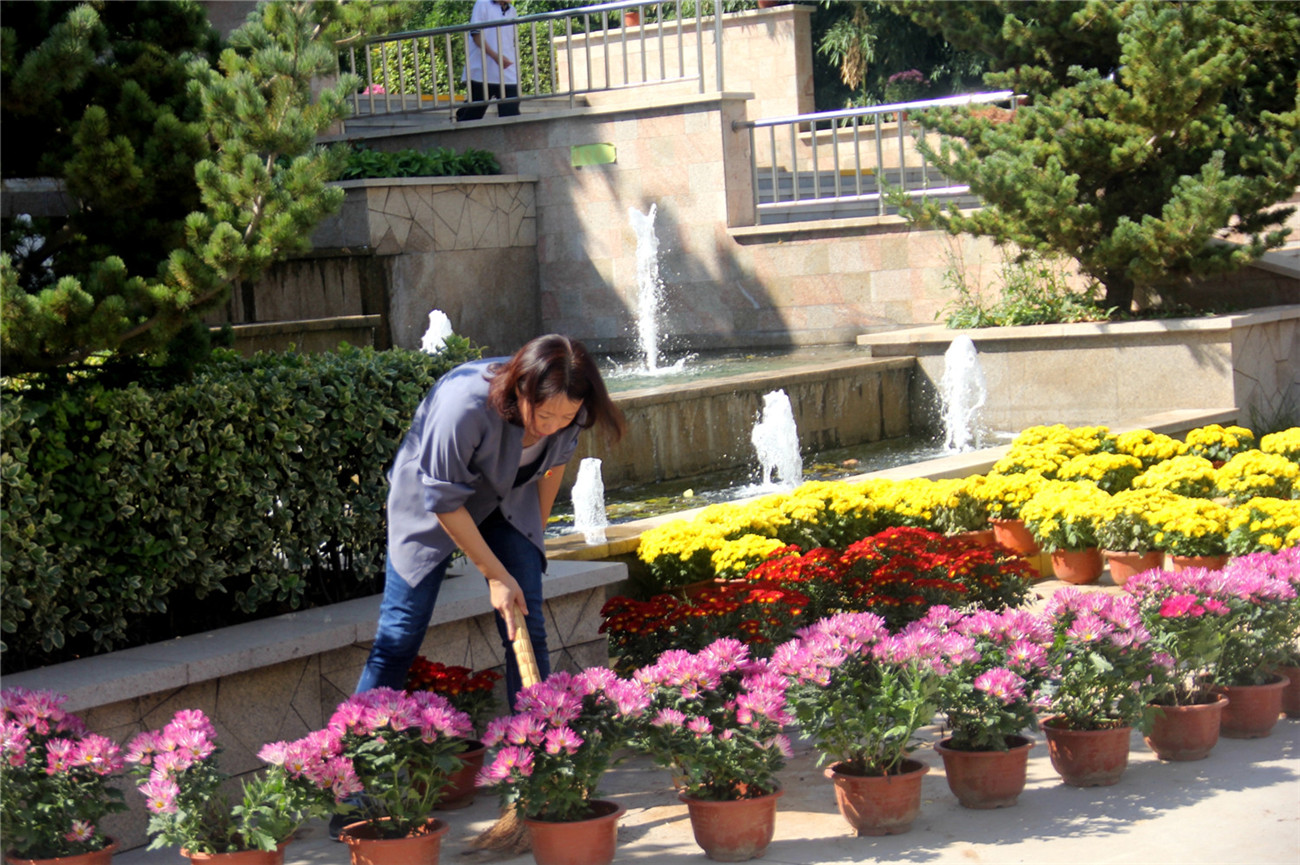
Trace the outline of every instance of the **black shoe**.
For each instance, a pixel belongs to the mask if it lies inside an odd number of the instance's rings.
[[[362,793],[350,795],[341,801],[341,805],[345,806],[345,810],[336,813],[331,816],[328,826],[328,833],[332,840],[339,841],[342,830],[347,826],[365,819],[367,811],[373,811],[375,807],[375,800]]]
[[[350,811],[345,813],[337,813],[331,816],[328,826],[329,837],[335,841],[340,841],[342,829],[351,823],[356,821],[356,816],[355,812]]]

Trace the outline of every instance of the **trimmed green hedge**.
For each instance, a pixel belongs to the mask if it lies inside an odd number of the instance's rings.
[[[354,145],[349,152],[347,166],[338,179],[345,180],[394,177],[401,178],[432,176],[479,176],[500,174],[501,168],[494,154],[488,151],[469,148],[459,155],[449,148],[435,147],[427,150],[405,149],[395,152],[376,151],[365,145]]]
[[[479,353],[454,336],[447,350],[435,357],[412,351],[347,348],[327,354],[260,354],[250,359],[221,351],[185,385],[155,391],[136,385],[117,390],[86,382],[43,394],[6,387],[0,413],[0,619],[4,673],[193,632],[229,622],[372,593],[382,583],[387,469],[417,404],[440,374]]]

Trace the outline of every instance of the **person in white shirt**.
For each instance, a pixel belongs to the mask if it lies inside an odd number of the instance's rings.
[[[468,85],[470,104],[458,109],[456,116],[457,121],[476,120],[484,117],[489,99],[497,100],[497,117],[515,116],[519,115],[516,26],[489,26],[471,30],[467,37],[467,63],[463,78]],[[483,24],[517,18],[517,13],[510,0],[475,0],[470,20],[470,24]]]

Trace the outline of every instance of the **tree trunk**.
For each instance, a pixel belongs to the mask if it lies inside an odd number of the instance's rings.
[[[1108,270],[1099,278],[1106,290],[1102,306],[1106,309],[1113,309],[1117,313],[1122,315],[1131,312],[1135,288],[1135,284],[1131,277],[1123,271]]]

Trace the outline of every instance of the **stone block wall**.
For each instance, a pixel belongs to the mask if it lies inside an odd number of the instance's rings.
[[[374,340],[377,347],[418,348],[431,308],[443,309],[456,325],[456,331],[493,352],[508,353],[538,332],[540,321],[537,280],[535,185],[530,177],[498,176],[479,178],[427,178],[345,181],[347,196],[339,213],[322,222],[313,236],[313,253],[277,265],[258,283],[233,296],[225,316],[214,316],[209,322],[268,322],[356,315],[384,315],[384,322]]]

